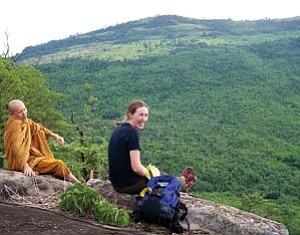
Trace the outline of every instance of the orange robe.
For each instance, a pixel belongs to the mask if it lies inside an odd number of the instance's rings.
[[[14,116],[10,116],[6,123],[6,127],[4,137],[4,144],[6,157],[8,164],[9,169],[16,171],[24,172],[23,171],[26,161],[36,174],[43,173],[53,174],[61,178],[63,178],[70,174],[70,170],[63,161],[54,158],[53,154],[48,145],[47,140],[51,132],[46,128],[36,123],[30,119],[24,121],[19,118]]]

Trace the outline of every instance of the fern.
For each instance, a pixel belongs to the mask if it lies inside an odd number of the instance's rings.
[[[89,187],[85,184],[75,184],[74,186],[70,187],[62,194],[61,198],[62,200],[59,205],[59,208],[65,211],[71,212],[74,215],[80,215],[78,216],[88,215],[92,213],[92,208],[94,204],[94,203],[99,202],[104,200],[96,190]]]
[[[99,202],[95,203],[92,209],[96,219],[97,219],[99,223],[107,224],[112,225],[123,227],[128,226],[130,218],[129,220],[129,214],[126,210],[118,208],[113,204],[109,203],[104,203]]]
[[[59,208],[74,215],[81,216],[89,216],[95,219],[100,223],[106,224],[123,227],[128,226],[130,219],[129,213],[123,209],[119,209],[115,204],[109,203],[99,194],[97,190],[91,188],[85,184],[75,184],[67,189],[62,195],[60,205],[59,203]]]

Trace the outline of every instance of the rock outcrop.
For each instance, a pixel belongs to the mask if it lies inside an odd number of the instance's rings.
[[[254,214],[245,212],[229,206],[226,206],[191,196],[185,193],[181,193],[181,198],[188,208],[188,221],[189,221],[191,230],[207,229],[207,230],[213,232],[210,234],[239,235],[289,235],[288,231],[283,224],[260,217]],[[109,182],[96,179],[93,179],[87,182],[91,187],[95,188],[108,200],[127,210],[132,211],[134,207],[135,200],[135,196],[117,193],[113,189]]]
[[[27,195],[34,196],[43,195],[47,196],[57,192],[62,192],[72,184],[66,181],[60,180],[49,175],[37,176],[31,176],[33,177],[25,176],[23,173],[19,172],[0,169],[0,187],[2,196],[5,196],[5,194],[16,193],[22,196],[29,196]]]
[[[182,200],[186,203],[189,211],[188,216],[188,220],[190,224],[191,231],[207,231],[204,234],[245,235],[289,235],[287,228],[283,224],[260,217],[256,215],[239,210],[235,208],[215,203],[183,193],[181,195]],[[0,169],[0,188],[1,196],[8,196],[12,192],[22,195],[27,196],[43,195],[47,196],[57,192],[62,192],[72,184],[49,176],[40,176],[28,177],[21,173],[17,172]],[[101,195],[109,201],[129,211],[132,211],[134,207],[136,199],[134,195],[121,194],[114,191],[110,183],[110,182],[97,179],[91,179],[86,183],[91,187],[97,189]]]

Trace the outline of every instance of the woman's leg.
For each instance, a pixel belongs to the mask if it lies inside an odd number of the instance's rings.
[[[147,182],[149,181],[145,178],[141,178],[136,184],[129,186],[123,187],[119,187],[113,186],[116,191],[120,193],[133,194],[140,194],[141,191],[146,187],[147,187]]]

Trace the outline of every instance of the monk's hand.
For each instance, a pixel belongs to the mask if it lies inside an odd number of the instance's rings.
[[[64,144],[64,138],[60,136],[57,137],[57,142],[63,146]]]
[[[64,138],[60,136],[57,134],[53,134],[54,137],[59,144],[63,146],[64,144]]]
[[[23,170],[23,173],[28,176],[34,176],[35,175],[34,172],[30,166],[26,163]]]

